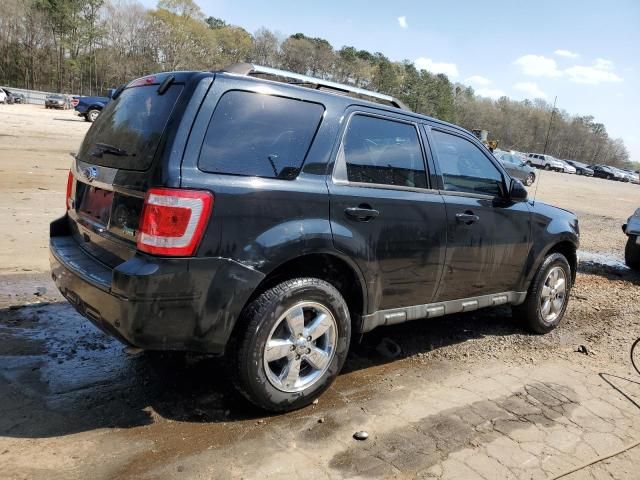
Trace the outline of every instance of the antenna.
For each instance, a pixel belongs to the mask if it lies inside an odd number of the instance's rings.
[[[550,118],[544,146],[543,149],[543,154],[545,156],[548,143],[550,131],[556,109],[557,96],[554,97],[554,102]],[[533,200],[533,204],[534,206],[537,198],[537,192],[542,176],[540,175],[536,183]]]

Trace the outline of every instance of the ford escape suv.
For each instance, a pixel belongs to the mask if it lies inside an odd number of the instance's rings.
[[[235,386],[258,407],[281,412],[309,404],[331,384],[344,363],[352,339],[379,326],[508,304],[513,305],[514,317],[538,334],[552,330],[562,320],[576,272],[579,222],[572,213],[527,199],[527,192],[468,130],[411,112],[392,97],[287,72],[240,63],[220,72],[175,72],[143,77],[118,90],[86,135],[68,176],[65,216],[50,224],[51,275],[63,295],[86,318],[124,343],[150,350],[185,350],[225,355]]]

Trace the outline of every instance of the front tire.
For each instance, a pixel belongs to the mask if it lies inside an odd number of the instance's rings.
[[[228,358],[231,376],[236,388],[251,402],[262,409],[280,412],[294,410],[310,404],[328,388],[341,370],[347,355],[351,334],[351,322],[347,304],[339,292],[328,282],[314,278],[297,278],[282,283],[264,292],[246,307],[239,321],[238,330],[232,342]]]
[[[640,271],[640,245],[636,244],[638,236],[633,235],[629,235],[628,238],[625,249],[625,262],[628,267],[636,271]]]
[[[571,287],[571,269],[565,256],[559,253],[554,253],[547,256],[537,272],[531,284],[524,303],[514,308],[514,314],[521,319],[530,331],[537,334],[545,334],[556,328],[561,321],[566,311]]]

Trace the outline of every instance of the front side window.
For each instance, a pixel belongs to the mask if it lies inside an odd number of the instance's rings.
[[[434,130],[433,135],[437,155],[443,178],[445,190],[495,196],[503,195],[503,179],[499,170],[482,152],[478,147],[471,142],[458,136]]]
[[[350,182],[397,186],[415,188],[427,188],[427,183],[424,162],[417,131],[414,125],[381,118],[363,115],[354,115],[351,119],[345,133],[341,150],[346,168],[346,176]]]
[[[323,105],[288,98],[245,91],[229,91],[222,96],[217,105],[207,131],[201,151],[198,166],[205,172],[287,179],[295,178],[300,170],[324,112]]]

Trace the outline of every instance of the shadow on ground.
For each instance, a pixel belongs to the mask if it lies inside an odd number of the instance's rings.
[[[156,415],[165,419],[187,422],[231,422],[264,417],[266,413],[253,407],[235,392],[227,376],[222,359],[205,356],[177,353],[147,353],[133,357],[124,353],[121,344],[105,335],[80,316],[65,302],[0,311],[0,408],[4,413],[0,419],[0,436],[35,438],[64,435],[102,428],[129,428],[153,423]],[[401,358],[486,336],[505,336],[523,332],[512,319],[510,309],[502,308],[378,329],[367,335],[359,342],[355,342],[343,372],[347,373],[394,361]],[[400,345],[401,353],[391,359],[375,350],[383,337]],[[356,375],[352,382],[363,381]]]

